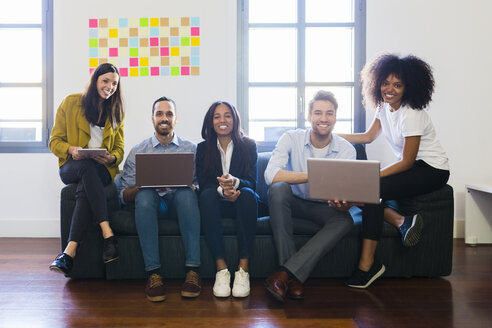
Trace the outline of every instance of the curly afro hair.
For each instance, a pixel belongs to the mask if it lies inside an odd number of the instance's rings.
[[[424,109],[432,99],[435,84],[432,69],[427,63],[417,57],[410,55],[402,58],[393,54],[382,54],[366,64],[361,72],[363,104],[378,106],[384,102],[381,93],[381,84],[391,74],[402,80],[405,87],[404,93],[402,99],[402,106],[408,105],[412,108],[418,110]]]

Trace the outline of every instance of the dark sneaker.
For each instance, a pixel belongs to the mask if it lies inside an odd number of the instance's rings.
[[[419,241],[421,236],[423,226],[423,222],[422,218],[420,214],[417,214],[413,216],[405,216],[404,223],[399,228],[402,238],[402,242],[404,246],[412,246],[416,245]]]
[[[370,285],[385,272],[385,266],[378,262],[374,261],[374,262],[371,268],[368,272],[363,271],[357,268],[355,272],[345,283],[347,286],[355,288],[365,288]]]
[[[191,297],[189,298],[197,297],[200,295],[201,291],[201,279],[200,275],[196,272],[192,270],[191,270],[187,273],[186,278],[184,283],[182,286],[181,295],[184,297]]]
[[[166,299],[165,288],[163,283],[162,278],[159,274],[153,274],[148,278],[145,290],[146,297],[151,301],[154,302],[160,302],[165,300]]]
[[[119,252],[118,247],[117,240],[115,236],[112,236],[103,240],[103,259],[104,263],[108,263],[118,259],[119,257]]]
[[[58,272],[64,274],[68,274],[68,272],[72,269],[73,263],[73,258],[67,254],[65,253],[60,253],[52,263],[50,266],[50,270],[56,272]]]

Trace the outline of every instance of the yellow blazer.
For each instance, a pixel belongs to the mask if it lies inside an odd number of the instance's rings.
[[[90,125],[86,118],[81,104],[82,94],[73,94],[68,96],[63,100],[58,109],[56,115],[55,123],[51,132],[49,147],[52,153],[59,158],[59,167],[72,158],[68,153],[69,146],[76,146],[86,148],[91,137],[90,132]],[[113,129],[110,121],[108,117],[105,123],[103,134],[103,147],[107,149],[111,154],[116,156],[116,163],[106,166],[112,178],[119,172],[119,165],[123,159],[124,149],[124,139],[123,120],[119,125],[116,130]]]

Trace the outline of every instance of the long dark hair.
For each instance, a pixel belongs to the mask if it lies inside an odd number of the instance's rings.
[[[402,80],[405,87],[404,93],[402,97],[402,106],[408,105],[412,108],[418,110],[424,109],[432,99],[435,84],[432,69],[428,64],[419,58],[411,55],[402,58],[393,54],[384,54],[377,57],[373,60],[365,65],[361,73],[362,91],[364,105],[368,104],[375,106],[379,106],[383,101],[381,93],[381,84],[391,74]]]
[[[212,175],[221,170],[221,166],[217,167],[216,158],[221,158],[217,146],[217,135],[213,126],[213,118],[215,110],[218,106],[222,104],[226,106],[230,109],[233,119],[233,128],[230,135],[234,145],[234,152],[240,153],[241,159],[241,164],[242,164],[240,172],[246,174],[251,163],[247,153],[245,142],[245,136],[241,129],[240,118],[238,113],[234,106],[227,102],[223,101],[218,101],[212,104],[205,115],[201,133],[202,137],[205,141],[204,167],[206,173]]]
[[[82,106],[84,109],[85,116],[89,123],[96,125],[100,123],[101,118],[109,117],[113,128],[116,129],[123,119],[124,113],[123,105],[121,97],[121,80],[118,81],[118,85],[116,91],[107,99],[102,101],[102,111],[99,110],[101,96],[100,98],[97,88],[97,79],[102,75],[110,72],[115,73],[120,77],[118,69],[113,65],[109,63],[103,63],[96,68],[91,75],[89,82],[82,96]]]

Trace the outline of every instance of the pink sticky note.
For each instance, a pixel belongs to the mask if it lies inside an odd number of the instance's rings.
[[[92,74],[92,72],[96,69],[94,68],[90,68],[90,74]]]
[[[130,58],[130,66],[133,67],[140,65],[138,63],[138,58]]]
[[[200,28],[198,27],[192,27],[191,30],[191,36],[199,36],[200,34]]]
[[[122,76],[127,77],[128,75],[128,68],[119,68],[120,76]]]
[[[190,67],[181,67],[181,73],[182,77],[184,75],[190,75]]]
[[[160,55],[163,56],[169,56],[169,47],[161,47],[160,50]]]
[[[118,55],[118,48],[109,48],[109,56],[112,57],[117,57]]]
[[[150,38],[150,46],[158,46],[159,44],[159,38],[155,37],[154,38]]]
[[[151,67],[151,76],[158,76],[160,75],[160,71],[159,67]]]
[[[98,19],[89,19],[89,27],[92,28],[97,28],[98,26]]]

